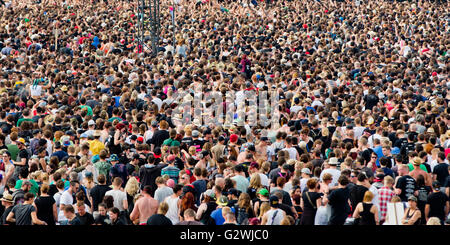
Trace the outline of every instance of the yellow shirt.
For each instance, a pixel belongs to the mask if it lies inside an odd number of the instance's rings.
[[[91,151],[93,155],[98,155],[102,149],[103,150],[105,147],[105,146],[101,141],[97,140],[94,140],[90,142],[90,151]]]

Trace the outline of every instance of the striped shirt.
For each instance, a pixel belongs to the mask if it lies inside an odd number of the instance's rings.
[[[161,170],[161,176],[165,175],[166,174],[172,179],[173,179],[176,185],[178,182],[178,180],[180,169],[174,166],[167,166]]]

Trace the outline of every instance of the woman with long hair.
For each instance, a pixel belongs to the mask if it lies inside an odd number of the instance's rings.
[[[135,177],[130,177],[132,178],[129,178],[125,186],[125,188],[124,190],[127,196],[128,205],[128,209],[129,213],[131,213],[134,207],[134,202],[136,195],[138,195],[140,191],[139,184],[139,183]]]
[[[247,188],[247,192],[249,195],[251,200],[254,201],[257,199],[257,190],[263,187],[261,183],[261,178],[259,173],[253,173],[251,176],[249,184],[249,187]]]
[[[245,193],[241,193],[238,200],[237,204],[235,205],[236,219],[237,223],[243,225],[247,225],[249,220],[250,219],[256,217],[256,216],[253,209],[252,210],[252,205],[251,200],[249,194]]]
[[[179,208],[179,217],[180,221],[182,221],[184,220],[183,215],[185,210],[190,209],[194,209],[192,210],[197,211],[198,209],[195,205],[195,200],[194,195],[190,192],[188,192],[184,194],[181,200]]]

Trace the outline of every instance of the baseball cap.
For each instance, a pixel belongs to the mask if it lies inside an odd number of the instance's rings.
[[[16,141],[21,143],[24,144],[26,143],[24,138],[20,138]]]
[[[257,193],[264,196],[269,196],[269,191],[267,189],[263,188]]]
[[[311,172],[309,168],[303,168],[301,171],[301,173],[305,173],[306,174],[311,175]]]
[[[441,185],[439,181],[434,181],[432,184],[433,189],[438,190],[440,190]]]
[[[211,189],[206,190],[204,193],[207,197],[208,196],[212,198],[215,198],[215,194],[213,190]]]
[[[198,130],[194,130],[193,132],[192,130],[192,136],[194,137],[198,137],[200,133],[199,132]]]
[[[89,120],[88,122],[88,126],[92,126],[96,124],[94,120]]]
[[[110,159],[110,161],[119,161],[119,159],[117,155],[118,154],[111,154]]]
[[[413,195],[412,195],[408,197],[408,201],[413,200],[411,201],[417,202],[417,198]]]
[[[151,126],[153,127],[157,127],[158,125],[158,121],[154,120],[151,122]]]
[[[262,138],[261,136],[261,141],[268,141],[269,140],[268,137],[264,136]]]
[[[228,202],[228,198],[226,196],[222,195],[216,203],[221,206],[227,206]]]
[[[279,207],[279,200],[277,196],[271,196],[269,200],[270,200],[270,205],[271,207],[275,207],[275,208]]]
[[[224,141],[225,139],[225,137],[221,136],[219,136],[218,139],[219,143],[220,141]]]
[[[239,196],[239,194],[240,194],[238,190],[234,188],[232,188],[228,190],[228,194],[232,195]]]
[[[230,135],[230,142],[235,143],[233,142],[237,142],[238,138],[239,137],[235,134],[231,134],[233,135]]]

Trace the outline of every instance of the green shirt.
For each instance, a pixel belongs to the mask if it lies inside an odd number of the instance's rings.
[[[16,161],[17,159],[18,152],[20,151],[20,150],[17,145],[13,144],[9,144],[8,146],[7,144],[8,151],[11,155],[11,160]]]
[[[420,166],[420,170],[421,169],[428,173],[428,171],[426,167],[424,166],[426,165],[421,164]],[[409,170],[410,171],[414,170],[414,167],[412,163],[410,163],[408,164]]]
[[[175,146],[180,146],[180,142],[176,140],[170,138],[165,140],[164,141],[162,145]]]
[[[39,186],[35,180],[31,179],[32,180],[28,180],[30,181],[32,185],[30,191],[32,193],[36,196],[38,194],[39,190]],[[13,188],[17,189],[20,189],[22,187],[23,179],[22,181],[21,179],[17,181],[15,187]]]
[[[33,120],[28,118],[20,118],[17,122],[17,127],[20,127],[21,123],[25,121],[29,121],[33,122]]]
[[[98,170],[99,174],[103,174],[107,177],[112,166],[111,164],[105,161],[99,161],[95,163],[94,162],[94,167]]]
[[[118,117],[113,117],[109,119],[108,118],[108,122],[113,122],[115,120],[119,120],[117,121],[121,122],[124,120],[122,118]]]
[[[82,109],[87,108],[87,116],[93,116],[93,111],[91,107],[86,105],[81,105],[80,108]]]

